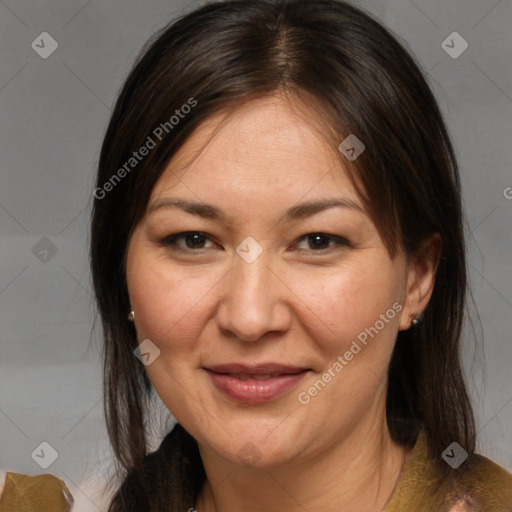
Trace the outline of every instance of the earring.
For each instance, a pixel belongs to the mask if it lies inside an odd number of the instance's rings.
[[[422,316],[422,313],[413,313],[409,315],[409,319],[414,327],[415,326],[419,323],[419,322]]]
[[[133,322],[135,318],[135,312],[132,310],[131,310],[127,317],[129,321]]]

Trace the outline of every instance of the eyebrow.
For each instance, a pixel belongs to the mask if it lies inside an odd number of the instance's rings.
[[[283,222],[289,222],[306,218],[331,208],[339,207],[357,211],[361,213],[367,214],[361,206],[349,199],[345,198],[327,198],[308,201],[294,206],[287,210],[282,217]],[[221,210],[213,205],[176,198],[162,198],[155,201],[147,210],[147,215],[161,208],[179,208],[187,213],[207,219],[226,221],[226,214]]]

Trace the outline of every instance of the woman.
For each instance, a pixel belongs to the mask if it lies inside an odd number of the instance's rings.
[[[448,135],[435,100],[419,68],[399,43],[378,23],[348,4],[331,0],[235,1],[209,4],[170,25],[151,42],[127,80],[114,109],[101,151],[92,224],[91,257],[94,285],[105,336],[105,402],[110,438],[119,463],[128,473],[108,510],[197,510],[201,512],[243,510],[336,510],[353,511],[512,510],[512,475],[475,452],[475,428],[459,357],[466,288],[466,265],[458,170]],[[155,452],[147,455],[145,425],[153,389],[178,422]]]
[[[512,475],[475,451],[474,419],[462,373],[459,351],[466,301],[466,265],[459,178],[451,143],[436,102],[417,64],[384,27],[354,7],[334,0],[234,1],[208,4],[165,28],[149,45],[128,78],[115,107],[101,150],[91,231],[91,262],[94,286],[105,337],[105,406],[109,435],[124,481],[113,497],[109,511],[230,511],[234,510],[413,511],[512,511]],[[148,453],[146,429],[155,392],[178,422],[154,453]]]

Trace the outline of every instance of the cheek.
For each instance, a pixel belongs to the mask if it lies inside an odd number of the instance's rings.
[[[201,325],[197,318],[205,288],[198,282],[188,279],[173,278],[169,276],[163,277],[149,270],[141,273],[140,279],[134,279],[131,294],[133,307],[136,312],[136,324],[139,338],[150,338],[156,345],[162,345],[171,339],[183,346],[193,343],[201,329]]]
[[[128,288],[131,301],[136,317],[135,322],[139,341],[148,338],[162,349],[171,350],[192,346],[198,338],[202,328],[200,317],[204,315],[204,304],[208,299],[208,294],[215,293],[215,284],[219,280],[219,276],[200,274],[189,269],[186,273],[183,269],[177,268],[150,253],[140,251],[128,260],[127,273]]]
[[[401,295],[401,288],[396,270],[390,261],[382,258],[369,258],[341,269],[329,270],[324,274],[307,277],[303,274],[300,280],[295,278],[297,294],[305,305],[304,311],[311,319],[310,326],[312,331],[316,332],[315,338],[321,342],[325,352],[331,353],[346,349],[360,333],[362,339],[369,330],[375,335],[375,330],[370,328],[376,325],[379,333],[396,331],[400,317],[396,310],[400,308],[398,302]]]

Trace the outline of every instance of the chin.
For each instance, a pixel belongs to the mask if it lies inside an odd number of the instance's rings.
[[[249,468],[256,468],[260,469],[276,467],[286,463],[290,458],[295,456],[292,452],[293,448],[289,446],[288,442],[277,436],[268,436],[260,431],[255,430],[252,436],[250,430],[241,435],[236,435],[227,443],[212,440],[207,443],[209,449],[215,452],[220,456],[233,464],[240,465]]]

